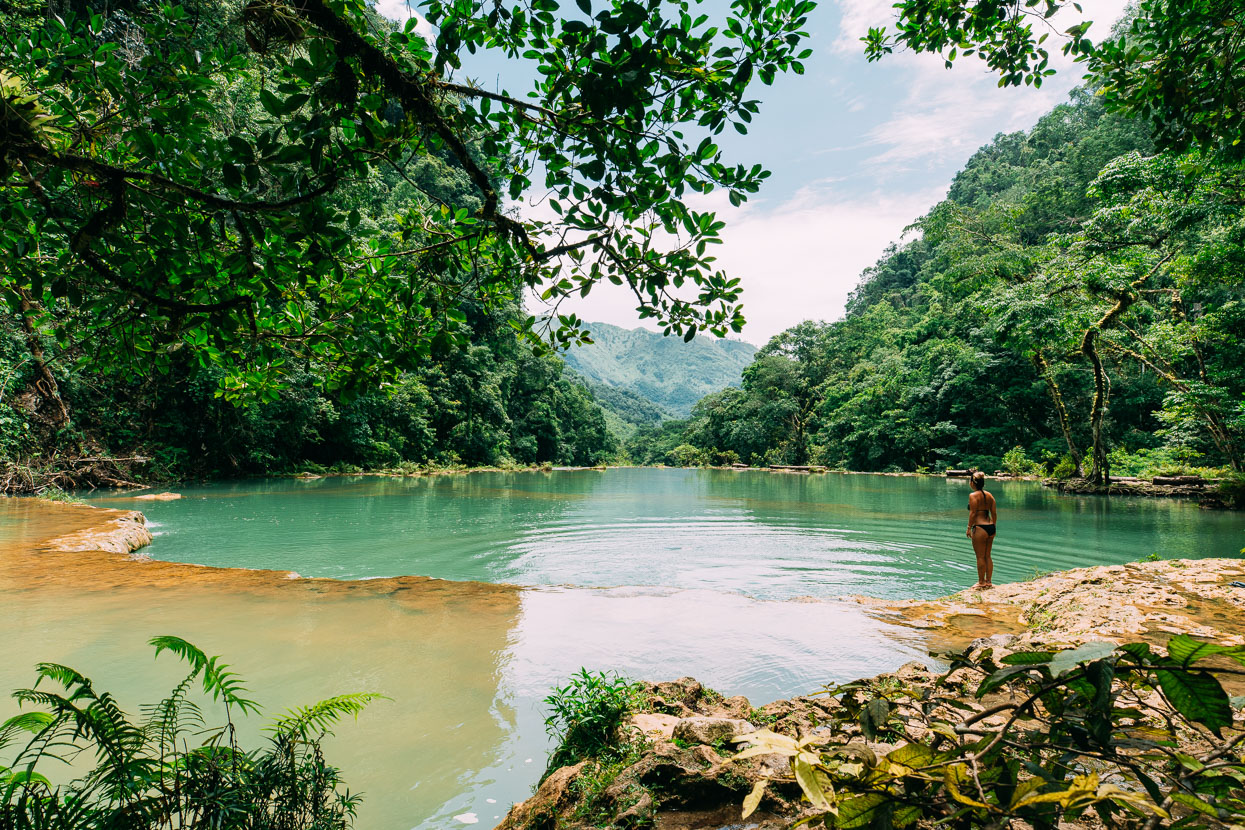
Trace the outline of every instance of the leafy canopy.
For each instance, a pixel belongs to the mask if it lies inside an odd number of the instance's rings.
[[[223,396],[275,399],[289,361],[312,359],[328,389],[376,381],[467,342],[465,297],[490,307],[532,287],[554,304],[605,279],[631,287],[643,315],[688,338],[705,329],[719,335],[742,327],[738,282],[715,269],[709,246],[718,242],[723,222],[689,206],[687,196],[724,188],[735,205],[757,190],[767,174],[760,166],[728,165],[713,138],[729,126],[743,133],[760,105],[746,94],[755,78],[769,84],[780,71],[803,71],[800,43],[812,0],[735,0],[720,27],[688,0],[620,0],[562,10],[556,0],[516,3],[427,1],[416,8],[437,30],[431,42],[415,33],[415,17],[400,29],[378,17],[364,0],[249,0],[240,11],[220,0],[126,4],[127,11],[53,19],[0,49],[0,242],[9,264],[0,287],[9,303],[55,337],[60,347],[102,367],[170,366],[170,350],[191,349],[203,365],[221,369]],[[395,216],[383,215],[374,192],[424,159],[439,159],[466,179],[454,200],[432,194]],[[535,62],[540,79],[523,99],[455,79],[462,53],[484,49]],[[522,197],[546,199],[557,220],[531,220],[512,206]],[[574,315],[556,315],[556,342],[586,338]],[[534,340],[532,317],[515,326]]]

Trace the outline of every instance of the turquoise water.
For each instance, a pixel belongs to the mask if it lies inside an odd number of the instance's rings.
[[[182,501],[140,503],[157,536],[148,553],[157,558],[210,565],[291,570],[302,575],[348,579],[409,575],[526,585],[639,586],[733,592],[765,600],[861,594],[884,598],[937,597],[973,584],[976,573],[969,540],[965,537],[967,486],[963,480],[847,475],[802,475],[652,468],[544,473],[491,473],[404,479],[366,477],[264,481],[181,489]],[[1245,540],[1245,513],[1201,510],[1190,501],[1059,496],[1033,482],[990,482],[999,507],[999,530],[994,549],[996,582],[1028,579],[1036,572],[1131,561],[1157,552],[1166,557],[1237,556]]]
[[[256,481],[177,488],[186,498],[167,502],[138,502],[112,494],[93,500],[101,506],[142,509],[156,534],[152,557],[208,565],[276,569],[349,580],[414,574],[454,581],[322,583],[303,580],[199,581],[183,570],[157,577],[138,563],[124,563],[59,581],[23,578],[66,562],[46,553],[0,573],[0,690],[29,684],[38,659],[79,667],[134,711],[178,680],[176,666],[152,659],[148,637],[177,633],[231,663],[270,712],[347,691],[377,691],[389,696],[333,737],[329,755],[366,799],[357,825],[362,830],[490,826],[528,793],[545,765],[544,696],[581,666],[657,681],[689,674],[727,695],[746,694],[756,705],[926,659],[924,643],[912,630],[878,620],[837,596],[934,597],[968,586],[976,578],[965,528],[966,484],[938,479],[650,469],[603,471],[477,474],[409,479],[367,477]],[[990,483],[999,504],[996,581],[1029,578],[1035,571],[1134,560],[1158,551],[1167,556],[1233,556],[1245,543],[1245,515],[1203,511],[1186,502],[1057,497],[1034,483]],[[19,551],[37,535],[30,501],[0,499],[0,542]],[[17,711],[14,703],[0,698],[0,720]]]

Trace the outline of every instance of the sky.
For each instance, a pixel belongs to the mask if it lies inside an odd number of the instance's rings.
[[[823,0],[809,19],[811,57],[804,61],[806,74],[780,76],[771,88],[755,83],[749,94],[763,103],[747,137],[728,129],[718,139],[727,163],[761,164],[773,173],[762,189],[740,208],[731,208],[724,193],[714,193],[693,206],[714,208],[726,223],[717,264],[742,283],[745,326],[740,338],[757,345],[805,319],[836,321],[864,269],[876,262],[889,243],[903,240],[906,228],[944,197],[954,176],[977,149],[998,134],[1031,128],[1040,116],[1061,102],[1082,77],[1076,66],[1058,54],[1051,61],[1057,72],[1040,87],[1001,88],[976,57],[961,58],[948,70],[939,56],[897,53],[870,65],[859,40],[870,26],[886,25],[893,17],[892,0]],[[639,319],[631,292],[604,283],[587,297],[565,302],[560,310],[576,312],[581,318],[630,328],[655,325]],[[1102,37],[1123,11],[1127,0],[1081,0],[1085,18],[1095,21],[1088,35]],[[486,57],[463,68],[486,88],[495,87],[506,67]],[[398,20],[410,15],[408,0],[378,0],[379,11]],[[1070,8],[1055,21],[1061,31],[1079,20]],[[528,309],[539,313],[539,302],[531,298]],[[509,83],[512,93],[523,86]]]

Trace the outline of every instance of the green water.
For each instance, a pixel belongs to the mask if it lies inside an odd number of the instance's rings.
[[[767,600],[861,594],[886,598],[937,597],[973,584],[976,567],[965,531],[967,484],[962,480],[845,475],[804,475],[665,469],[622,469],[555,473],[493,473],[406,479],[364,477],[266,481],[181,489],[183,500],[142,504],[157,537],[149,552],[157,558],[211,565],[292,570],[302,575],[350,579],[408,575],[528,585],[639,586],[732,592]],[[1245,540],[1245,513],[1200,510],[1190,501],[1059,496],[1033,482],[990,482],[999,507],[999,532],[994,549],[997,583],[1030,578],[1035,572],[1132,561],[1158,551],[1165,557],[1237,556]]]
[[[333,478],[309,481],[271,480],[178,489],[186,498],[166,503],[97,498],[100,505],[143,509],[157,534],[151,556],[200,564],[279,569],[350,580],[415,573],[455,581],[395,588],[393,582],[355,583],[349,592],[302,580],[279,580],[265,591],[164,581],[142,584],[143,565],[131,564],[59,590],[0,579],[0,689],[26,685],[37,659],[73,664],[118,694],[131,711],[177,679],[175,666],[153,661],[145,639],[163,633],[183,635],[234,665],[269,711],[347,691],[379,691],[391,697],[338,730],[330,754],[365,800],[358,828],[395,830],[494,825],[510,804],[525,797],[544,766],[543,696],[582,665],[653,680],[691,675],[728,695],[745,694],[756,704],[890,669],[925,654],[913,631],[878,621],[835,596],[933,597],[970,585],[975,576],[965,525],[965,484],[934,479],[641,469],[583,472],[488,474],[415,479]],[[1186,502],[1056,497],[1036,484],[991,482],[1000,509],[996,581],[1027,578],[1036,571],[1135,560],[1157,550],[1168,556],[1231,556],[1245,544],[1245,515],[1202,511]],[[23,544],[22,512],[0,501],[0,541]],[[497,589],[486,582],[522,584],[522,590]],[[15,709],[5,700],[0,719]]]

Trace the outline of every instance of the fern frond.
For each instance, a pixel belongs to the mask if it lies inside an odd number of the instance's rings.
[[[157,636],[148,642],[156,648],[156,656],[166,649],[192,666],[192,675],[203,674],[203,688],[212,698],[237,707],[245,713],[257,713],[260,708],[256,702],[241,696],[247,690],[236,673],[228,671],[229,667],[216,656],[210,657],[197,647],[185,640],[174,635]]]
[[[5,747],[17,733],[24,732],[38,735],[44,732],[56,720],[51,714],[39,711],[31,711],[22,713],[12,717],[0,724],[0,750]]]
[[[295,735],[307,740],[313,731],[321,735],[331,734],[330,727],[346,715],[356,717],[371,701],[389,698],[377,693],[355,693],[336,696],[308,706],[294,708],[275,718],[272,723],[266,730],[278,736],[285,735]]]

